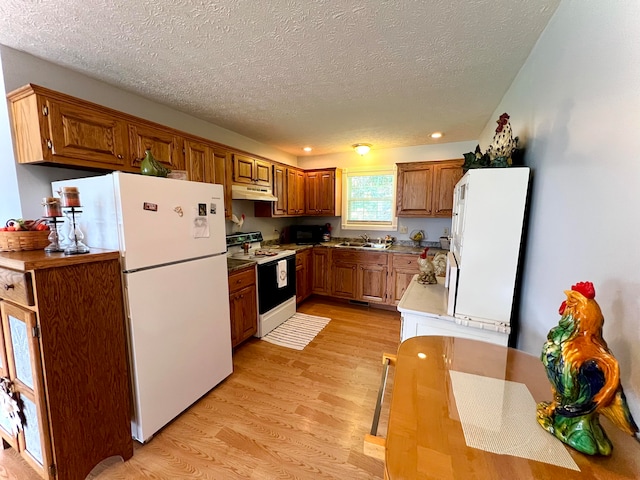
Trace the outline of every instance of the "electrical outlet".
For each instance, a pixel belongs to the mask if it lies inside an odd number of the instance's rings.
[[[400,225],[399,230],[400,233],[404,234],[408,233],[408,227],[404,225]]]
[[[449,228],[444,228],[444,234],[445,238],[447,236],[449,236]]]

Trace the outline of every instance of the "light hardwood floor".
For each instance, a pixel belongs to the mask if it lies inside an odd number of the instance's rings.
[[[370,428],[382,370],[382,352],[395,353],[399,345],[400,315],[395,312],[339,303],[315,297],[301,305],[298,310],[307,314],[330,317],[331,321],[303,351],[281,347],[253,338],[238,347],[234,355],[234,373],[144,445],[137,444],[133,458],[124,463],[119,459],[109,459],[94,469],[89,478],[100,480],[123,479],[330,479],[383,479],[383,462],[363,454],[363,438]],[[35,480],[39,478],[12,449],[0,453],[0,479]],[[379,432],[386,432],[386,417],[382,415]],[[176,379],[176,388],[180,388],[180,379]],[[389,388],[384,402],[389,402]]]

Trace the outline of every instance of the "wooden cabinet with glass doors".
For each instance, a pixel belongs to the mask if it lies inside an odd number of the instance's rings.
[[[72,480],[85,478],[98,463],[111,456],[119,456],[126,460],[133,455],[133,446],[130,427],[130,386],[126,355],[126,342],[119,253],[105,251],[67,257],[62,254],[46,254],[41,251],[0,252],[0,368],[2,401],[7,407],[0,414],[0,436],[4,447],[12,447],[46,480]]]

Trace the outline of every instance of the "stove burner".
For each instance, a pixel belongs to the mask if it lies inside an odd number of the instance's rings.
[[[267,250],[257,250],[252,254],[255,256],[273,256],[278,255],[279,252],[275,251]]]

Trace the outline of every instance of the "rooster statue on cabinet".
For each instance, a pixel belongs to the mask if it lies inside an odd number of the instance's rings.
[[[619,365],[602,336],[603,316],[595,297],[595,290],[592,282],[580,282],[565,292],[567,299],[562,304],[559,310],[561,317],[558,325],[550,330],[543,348],[541,358],[552,386],[553,401],[539,403],[537,407],[537,419],[539,424],[562,441],[579,451],[592,455],[610,455],[613,447],[599,421],[599,415],[602,414],[623,431],[637,438],[638,428],[630,412],[620,381]]]

